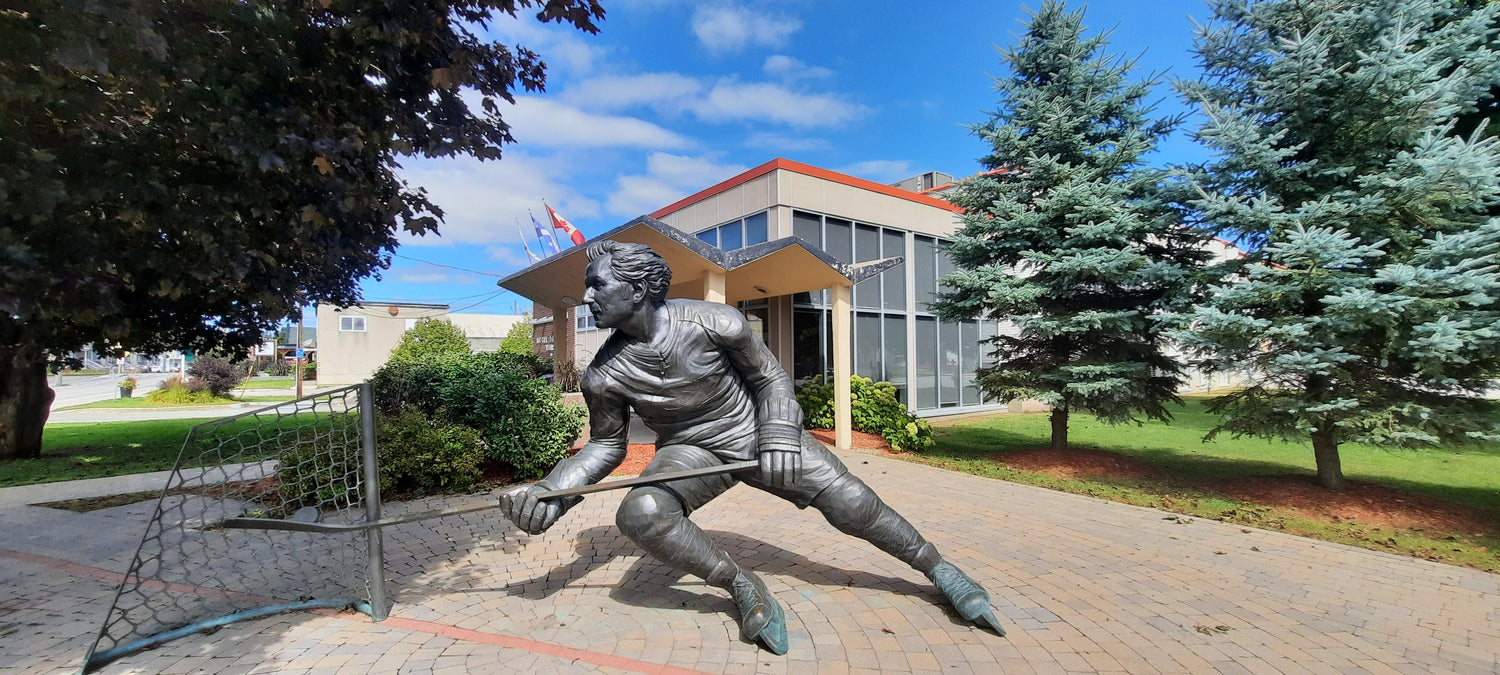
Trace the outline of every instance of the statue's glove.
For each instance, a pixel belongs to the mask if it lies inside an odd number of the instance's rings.
[[[800,429],[784,425],[762,425],[758,440],[759,480],[766,485],[772,487],[789,487],[797,484],[802,465]]]
[[[572,506],[582,500],[578,498],[564,499],[539,499],[540,495],[555,488],[544,480],[533,484],[515,487],[502,492],[499,498],[499,509],[522,530],[533,535],[539,534],[547,530]]]

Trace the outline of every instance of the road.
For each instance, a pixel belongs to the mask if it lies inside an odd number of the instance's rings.
[[[57,378],[49,378],[49,383],[56,395],[50,409],[55,411],[61,408],[117,398],[118,394],[118,384],[126,375],[98,375],[96,376],[63,376],[61,386],[56,384]],[[136,395],[143,395],[155,389],[158,384],[177,373],[139,373],[132,375],[137,381]]]

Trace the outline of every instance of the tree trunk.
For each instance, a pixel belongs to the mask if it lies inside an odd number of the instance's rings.
[[[1068,425],[1069,413],[1067,407],[1054,407],[1051,413],[1051,449],[1059,450],[1068,448]]]
[[[29,345],[0,346],[0,459],[35,458],[41,455],[43,431],[55,393],[47,386],[46,377],[47,360],[45,352],[41,348]]]
[[[1334,425],[1329,422],[1322,422],[1312,434],[1312,439],[1319,484],[1326,489],[1341,491],[1346,487],[1342,471]]]

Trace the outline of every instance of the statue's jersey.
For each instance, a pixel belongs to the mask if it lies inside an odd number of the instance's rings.
[[[658,447],[677,444],[698,446],[726,460],[754,459],[757,445],[757,402],[769,389],[777,389],[780,395],[792,397],[790,381],[770,352],[737,310],[723,304],[692,300],[668,300],[665,305],[671,325],[648,344],[638,343],[617,330],[602,346],[583,377],[583,388],[591,413],[591,435],[597,439],[615,439],[628,433],[628,407],[634,409],[658,436]]]

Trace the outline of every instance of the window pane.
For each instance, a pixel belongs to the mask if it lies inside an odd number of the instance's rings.
[[[701,240],[713,246],[718,246],[718,232],[717,228],[712,228],[697,234],[697,237]]]
[[[864,262],[880,259],[880,237],[878,228],[862,224],[855,227],[855,255],[854,262]],[[882,305],[880,296],[883,275],[878,275],[855,285],[853,301],[856,307],[878,309]]]
[[[909,401],[907,389],[907,341],[905,316],[895,315],[885,315],[883,319],[884,327],[884,360],[885,380],[897,385],[899,399],[904,403]]]
[[[735,221],[720,227],[720,249],[727,251],[731,251],[743,247],[743,238],[741,221]]]
[[[852,232],[853,228],[850,221],[829,217],[826,221],[824,249],[835,258],[842,262],[853,262]]]
[[[870,378],[876,381],[882,380],[884,376],[881,345],[882,331],[882,322],[879,314],[861,312],[856,315],[854,330],[854,374]]]
[[[760,243],[765,243],[768,239],[768,217],[767,213],[763,212],[745,218],[745,245],[748,246]]]
[[[888,310],[906,311],[906,276],[907,264],[903,263],[881,274],[883,289],[883,307]],[[881,232],[882,244],[881,257],[905,256],[905,236],[900,230],[886,229]]]
[[[856,256],[853,262],[862,262],[880,259],[880,241],[879,228],[861,224],[856,226],[855,237],[855,246]]]
[[[915,281],[916,303],[918,311],[929,311],[927,305],[932,301],[936,286],[937,271],[935,263],[936,245],[934,238],[922,236],[913,236],[913,256],[911,261]]]
[[[823,248],[821,217],[815,214],[798,211],[793,211],[793,235],[798,237],[819,248]]]
[[[938,247],[937,264],[938,262],[938,276],[940,280],[945,277],[954,272],[956,268],[953,262],[947,251],[948,242],[941,242]],[[947,290],[947,287],[940,284],[941,288],[938,290]]]
[[[744,312],[746,318],[747,324],[764,343],[767,339],[767,329],[766,329],[769,312],[768,308],[758,308],[748,310]]]
[[[960,341],[962,352],[961,365],[962,405],[975,405],[982,402],[975,380],[975,375],[979,360],[979,328],[977,322],[966,322],[961,324]]]
[[[793,346],[793,377],[799,382],[824,372],[821,333],[823,323],[822,316],[825,313],[819,310],[799,309],[794,311],[793,322],[794,339]]]
[[[915,398],[916,408],[921,409],[937,408],[937,321],[934,317],[916,317],[914,355],[916,369]]]
[[[960,383],[960,340],[959,329],[957,325],[944,323],[939,326],[939,407],[950,407],[959,405],[960,401],[959,387]]]

